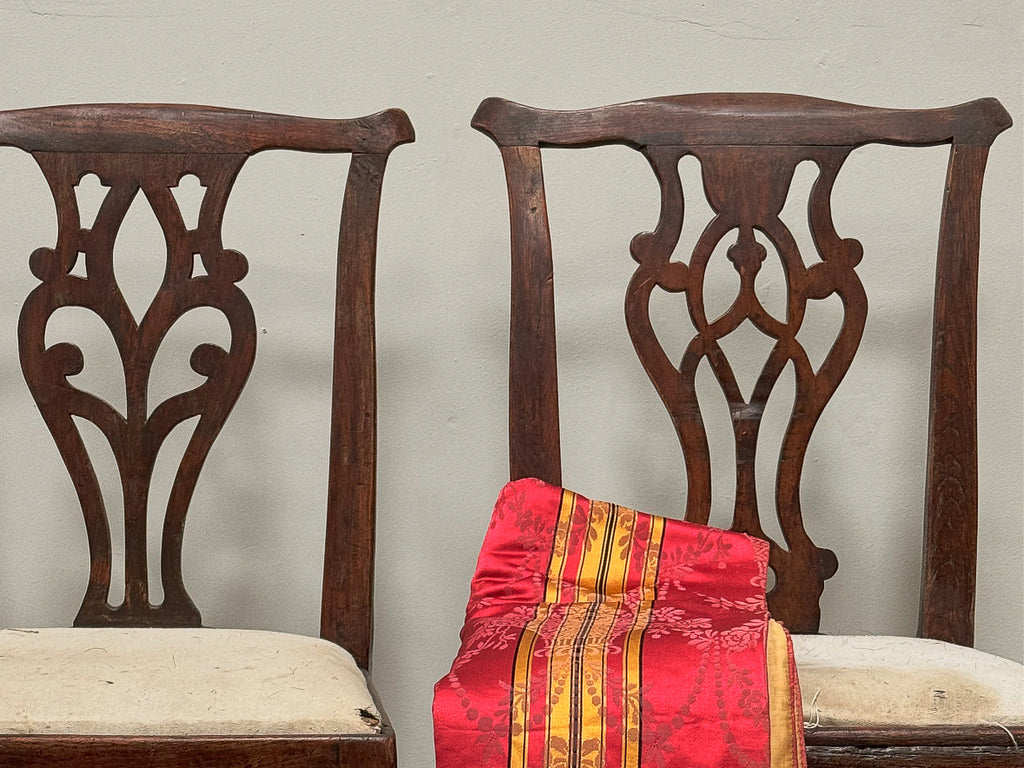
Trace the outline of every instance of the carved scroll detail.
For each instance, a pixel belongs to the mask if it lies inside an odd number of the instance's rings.
[[[254,358],[256,333],[252,307],[236,283],[246,275],[248,265],[241,253],[223,248],[220,225],[231,186],[246,157],[242,155],[134,155],[39,153],[35,156],[46,177],[56,204],[58,224],[57,246],[37,249],[30,258],[30,269],[41,282],[27,298],[19,321],[20,360],[29,386],[71,475],[85,518],[91,561],[89,582],[76,625],[145,624],[198,625],[201,617],[182,585],[181,550],[185,517],[202,464],[249,375]],[[140,194],[149,202],[164,234],[167,253],[163,281],[148,308],[139,320],[132,315],[113,270],[114,242],[130,205]],[[45,345],[47,322],[59,308],[71,306],[89,310],[101,319],[114,338],[123,369],[127,407],[125,413],[67,381],[88,365],[79,346],[63,342]],[[150,407],[148,401],[149,377],[158,349],[169,330],[187,311],[210,306],[226,317],[231,333],[229,349],[203,342],[193,349],[189,366],[206,381]],[[93,465],[73,416],[95,423],[108,441],[120,473],[125,519],[125,599],[120,606],[109,605],[112,547],[107,512]],[[165,439],[176,426],[198,416],[198,420],[175,475],[163,521],[161,551],[162,604],[154,606],[149,601],[147,549],[147,511],[153,467]],[[185,174],[195,174],[206,188],[196,230],[187,229],[171,190]],[[74,187],[86,173],[94,173],[109,189],[93,224],[87,228],[79,219]],[[71,273],[83,253],[86,276]],[[194,261],[198,254],[206,274],[194,274]]]
[[[637,265],[626,295],[626,321],[635,349],[671,416],[684,453],[688,482],[686,519],[706,524],[711,510],[710,452],[695,383],[698,366],[706,359],[725,396],[732,420],[736,459],[736,498],[731,527],[768,540],[760,521],[754,474],[759,427],[768,400],[785,366],[793,364],[796,386],[794,403],[780,454],[776,487],[776,507],[785,542],[771,541],[770,564],[778,578],[768,602],[786,614],[791,631],[817,631],[819,617],[818,600],[825,582],[839,567],[834,552],[814,546],[804,529],[799,494],[800,478],[808,439],[822,411],[848,369],[862,335],[866,314],[866,297],[855,269],[863,253],[858,241],[838,238],[832,220],[829,198],[837,173],[851,148],[757,147],[718,146],[690,149],[678,147],[648,147],[645,152],[661,186],[661,212],[656,230],[635,236],[630,248]],[[697,241],[689,262],[671,261],[682,230],[684,203],[677,163],[686,154],[695,154],[701,162],[705,194],[715,214]],[[780,218],[797,163],[811,158],[821,170],[810,196],[808,212],[811,235],[822,261],[807,266],[791,233]],[[659,342],[650,318],[650,299],[655,286],[672,293],[683,293],[695,333],[678,364],[670,359]],[[747,321],[774,341],[748,401],[743,398],[730,363],[719,341]],[[808,300],[826,298],[834,294],[843,301],[843,323],[823,363],[815,372],[798,337]],[[717,245],[734,232],[736,239],[726,253],[740,277],[739,292],[729,308],[718,317],[708,317],[704,301],[705,272]],[[779,254],[787,285],[786,319],[772,317],[754,291],[756,277],[768,253],[754,233],[764,235]]]

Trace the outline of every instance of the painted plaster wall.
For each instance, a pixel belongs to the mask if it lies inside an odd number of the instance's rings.
[[[1022,11],[1017,0],[890,2],[519,2],[168,2],[164,0],[0,0],[0,109],[87,101],[161,101],[215,104],[316,116],[352,116],[401,105],[416,124],[418,143],[395,151],[385,180],[379,258],[380,457],[375,677],[399,733],[401,757],[411,765],[430,764],[430,685],[445,672],[456,647],[469,580],[494,497],[506,477],[507,214],[502,170],[494,145],[467,125],[478,101],[493,94],[544,107],[583,107],[669,93],[738,90],[793,92],[885,106],[940,106],[988,95],[999,97],[1019,124],[996,141],[985,183],[981,278],[980,361],[981,511],[977,647],[1019,660],[1023,657],[1022,390]],[[186,580],[209,625],[316,632],[323,497],[331,259],[345,160],[281,153],[256,157],[239,180],[225,240],[250,258],[249,288],[262,332],[255,375],[209,463],[210,481],[200,487],[186,534]],[[811,535],[837,552],[841,565],[824,598],[825,632],[914,633],[916,619],[931,267],[946,151],[870,148],[850,160],[840,179],[835,213],[840,234],[861,238],[866,252],[862,273],[872,304],[861,356],[823,419],[803,485]],[[641,158],[624,147],[545,155],[557,262],[566,483],[589,495],[668,515],[680,509],[685,489],[675,437],[628,344],[621,316],[630,236],[655,224],[655,184]],[[21,300],[34,283],[24,264],[32,248],[52,243],[54,223],[45,188],[30,158],[0,149],[0,324],[7,339],[0,350],[0,623],[14,626],[67,624],[76,611],[87,573],[85,539],[69,482],[49,482],[60,462],[20,379],[13,333]],[[158,255],[144,246],[156,223],[141,210],[131,214],[124,253],[159,269]],[[253,441],[245,435],[251,427],[286,429],[285,442]],[[666,299],[658,314],[659,328],[679,327],[679,306]],[[731,492],[728,476],[716,480],[718,520],[725,519]],[[116,399],[116,382],[100,369],[90,385]],[[152,274],[130,288],[139,303],[154,291]],[[72,318],[54,332],[88,335],[87,324]],[[185,352],[205,331],[201,321],[178,341]],[[167,367],[166,393],[182,384]],[[802,168],[796,183],[805,190],[812,178]]]

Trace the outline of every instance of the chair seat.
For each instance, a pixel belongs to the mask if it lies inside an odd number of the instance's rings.
[[[886,727],[891,726],[964,726],[997,725],[1006,728],[1024,726],[1024,665],[970,648],[928,639],[880,636],[793,635],[793,645],[803,701],[804,719],[808,726]]]
[[[179,735],[379,734],[380,720],[363,675],[347,651],[322,639],[273,632],[211,629],[130,629],[44,628],[0,631],[0,734],[111,735]]]

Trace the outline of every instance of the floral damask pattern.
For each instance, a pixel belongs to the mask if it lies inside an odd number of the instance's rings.
[[[474,576],[461,647],[449,674],[436,685],[434,709],[437,768],[621,768],[697,766],[769,766],[769,714],[765,648],[769,619],[765,603],[768,545],[749,536],[639,513],[528,479],[508,484],[499,498]]]

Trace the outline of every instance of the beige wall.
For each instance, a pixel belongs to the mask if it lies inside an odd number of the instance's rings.
[[[5,0],[0,3],[0,109],[84,101],[165,101],[215,104],[319,116],[350,116],[401,105],[417,127],[418,143],[396,150],[386,176],[379,261],[380,468],[376,672],[408,765],[430,764],[430,685],[445,672],[456,647],[470,577],[492,502],[506,475],[504,369],[507,326],[507,217],[501,168],[495,147],[467,125],[477,102],[491,94],[545,107],[582,107],[670,93],[735,90],[785,91],[886,106],[940,106],[983,96],[998,96],[1019,124],[995,142],[984,201],[980,360],[981,508],[978,647],[1022,659],[1022,226],[1022,11],[1018,0],[965,2],[645,2],[393,3],[122,0]],[[322,473],[330,262],[344,160],[281,153],[255,158],[240,179],[225,239],[251,258],[250,288],[262,332],[254,382],[271,393],[244,397],[209,464],[220,479],[201,486],[186,535],[186,579],[209,624],[316,632],[323,487]],[[824,601],[826,632],[914,632],[920,541],[925,369],[934,229],[916,222],[938,211],[945,151],[870,148],[847,164],[835,202],[839,234],[861,238],[866,252],[862,273],[873,303],[861,357],[824,417],[804,485],[805,509],[814,538],[837,551],[841,565]],[[558,260],[563,390],[566,481],[582,492],[658,512],[678,511],[684,490],[675,438],[628,345],[621,318],[621,292],[629,275],[628,238],[655,223],[655,185],[640,156],[622,147],[546,156]],[[44,483],[60,462],[19,376],[13,335],[20,301],[34,282],[24,265],[32,248],[52,242],[54,226],[45,188],[30,159],[6,149],[0,152],[0,246],[7,266],[0,284],[0,436],[0,622],[6,625],[66,624],[76,611],[86,575],[85,539],[69,482]],[[250,426],[290,428],[288,443],[267,444],[243,438]],[[126,254],[155,224],[133,211]],[[667,331],[678,318],[668,300],[658,316]],[[152,293],[152,279],[131,287],[139,302]],[[718,509],[728,509],[728,477],[719,484]],[[101,374],[89,381],[100,392],[117,384]],[[62,332],[89,333],[74,320]]]

